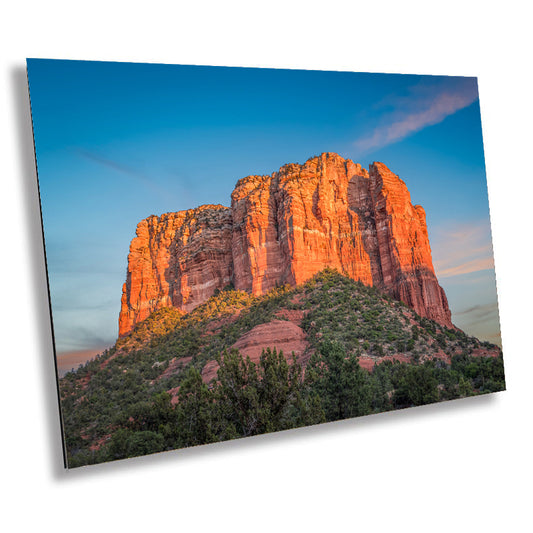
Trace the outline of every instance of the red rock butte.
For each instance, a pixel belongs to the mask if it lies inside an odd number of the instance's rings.
[[[232,284],[235,288],[260,295],[279,285],[302,283],[326,267],[334,268],[349,277],[380,289],[411,307],[420,315],[453,328],[446,295],[438,283],[433,267],[424,209],[418,205],[413,206],[405,183],[382,163],[374,162],[368,170],[334,153],[323,153],[302,164],[286,164],[270,176],[248,176],[238,181],[231,197],[231,208],[210,204],[189,210],[149,217],[138,224],[128,257],[127,281],[123,286],[118,335],[123,336],[157,309],[172,306],[187,312],[204,302],[217,290]]]

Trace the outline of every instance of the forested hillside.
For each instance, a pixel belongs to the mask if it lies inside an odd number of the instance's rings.
[[[72,467],[247,436],[503,390],[505,386],[502,355],[499,348],[417,315],[413,310],[377,290],[327,269],[298,287],[277,287],[259,298],[228,287],[188,314],[169,308],[156,311],[118,341],[114,347],[60,380],[61,403],[68,463]],[[280,346],[292,349],[284,353]]]

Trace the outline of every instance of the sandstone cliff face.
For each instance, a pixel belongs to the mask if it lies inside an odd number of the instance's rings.
[[[124,285],[118,331],[123,335],[157,308],[171,305],[188,312],[230,282],[237,288],[261,295],[279,284],[300,284],[325,267],[335,268],[349,277],[380,288],[407,304],[423,316],[451,327],[451,316],[445,295],[436,278],[433,268],[424,211],[421,206],[413,206],[405,183],[380,162],[371,165],[370,172],[332,152],[309,159],[304,165],[290,164],[269,176],[250,176],[240,180],[233,191],[231,208],[205,206],[192,210],[152,217],[140,222],[130,248],[127,279]]]
[[[374,163],[370,168],[370,187],[374,208],[374,215],[382,277],[374,279],[374,284],[382,288],[392,296],[406,303],[421,316],[430,318],[444,325],[451,327],[451,314],[444,291],[439,285],[433,267],[424,209],[420,206],[411,204],[410,195],[404,182],[381,163]]]
[[[264,177],[252,176],[239,181],[232,195],[232,206],[234,226],[233,247],[235,288],[260,294],[280,283],[299,284],[327,266],[335,268],[353,278],[372,284],[370,259],[363,244],[364,233],[360,231],[360,217],[348,204],[348,190],[351,178],[357,176],[362,178],[367,174],[361,167],[334,154],[324,154],[320,157],[311,159],[303,165],[286,165],[271,176]]]
[[[123,335],[131,330],[137,322],[144,320],[156,309],[172,306],[186,311],[190,311],[213,295],[214,291],[231,283],[232,277],[232,258],[231,254],[232,226],[231,210],[219,205],[209,205],[190,210],[165,214],[159,217],[152,216],[140,222],[137,227],[136,236],[131,242],[128,260],[127,280],[123,287],[119,325],[119,335]]]

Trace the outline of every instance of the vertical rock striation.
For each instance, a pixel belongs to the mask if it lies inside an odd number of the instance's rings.
[[[331,267],[354,279],[380,288],[413,308],[421,315],[451,327],[451,316],[444,291],[439,285],[433,268],[424,210],[421,206],[413,206],[405,183],[381,163],[371,164],[369,172],[351,161],[333,153],[325,153],[310,159],[304,164],[288,164],[269,176],[250,176],[239,180],[231,196],[231,209],[220,206],[203,206],[196,209],[149,218],[140,222],[130,248],[127,279],[124,285],[119,323],[119,335],[127,334],[135,324],[160,307],[173,306],[188,312],[210,297],[215,291],[231,283],[237,288],[259,295],[278,285],[302,283],[324,268]]]
[[[232,279],[232,258],[231,254],[232,226],[231,210],[219,205],[207,205],[194,209],[149,217],[138,224],[135,237],[131,243],[128,258],[127,280],[123,287],[119,320],[119,336],[128,333],[136,323],[145,319],[156,309],[172,306],[186,311],[190,311],[213,295],[216,289],[230,284]]]
[[[240,180],[232,194],[232,208],[234,225],[233,246],[234,270],[234,282],[236,288],[260,294],[279,284],[299,284],[326,267],[335,268],[353,278],[372,285],[372,277],[370,259],[363,244],[364,233],[360,231],[361,218],[349,205],[348,192],[351,178],[369,176],[360,166],[335,154],[324,154],[308,161],[303,165],[287,164],[271,176],[251,176]]]
[[[381,271],[381,277],[374,278],[374,285],[378,286],[395,298],[404,302],[422,316],[432,319],[451,328],[451,315],[445,293],[438,283],[433,266],[424,209],[419,205],[412,206],[409,192],[404,182],[381,163],[375,163],[370,166],[370,190],[374,207],[374,216]]]

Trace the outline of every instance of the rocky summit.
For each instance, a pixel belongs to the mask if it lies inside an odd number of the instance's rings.
[[[119,335],[123,336],[157,309],[174,307],[187,313],[210,298],[218,290],[230,286],[257,296],[285,283],[295,287],[325,268],[333,268],[352,279],[377,288],[408,305],[422,317],[431,319],[446,327],[453,327],[446,296],[437,279],[433,267],[424,209],[412,203],[406,184],[382,163],[373,163],[368,170],[334,153],[324,153],[309,159],[305,164],[287,164],[271,175],[246,177],[238,181],[231,197],[231,207],[208,205],[185,211],[149,217],[138,224],[135,238],[131,242],[126,280],[123,290],[119,320]]]

